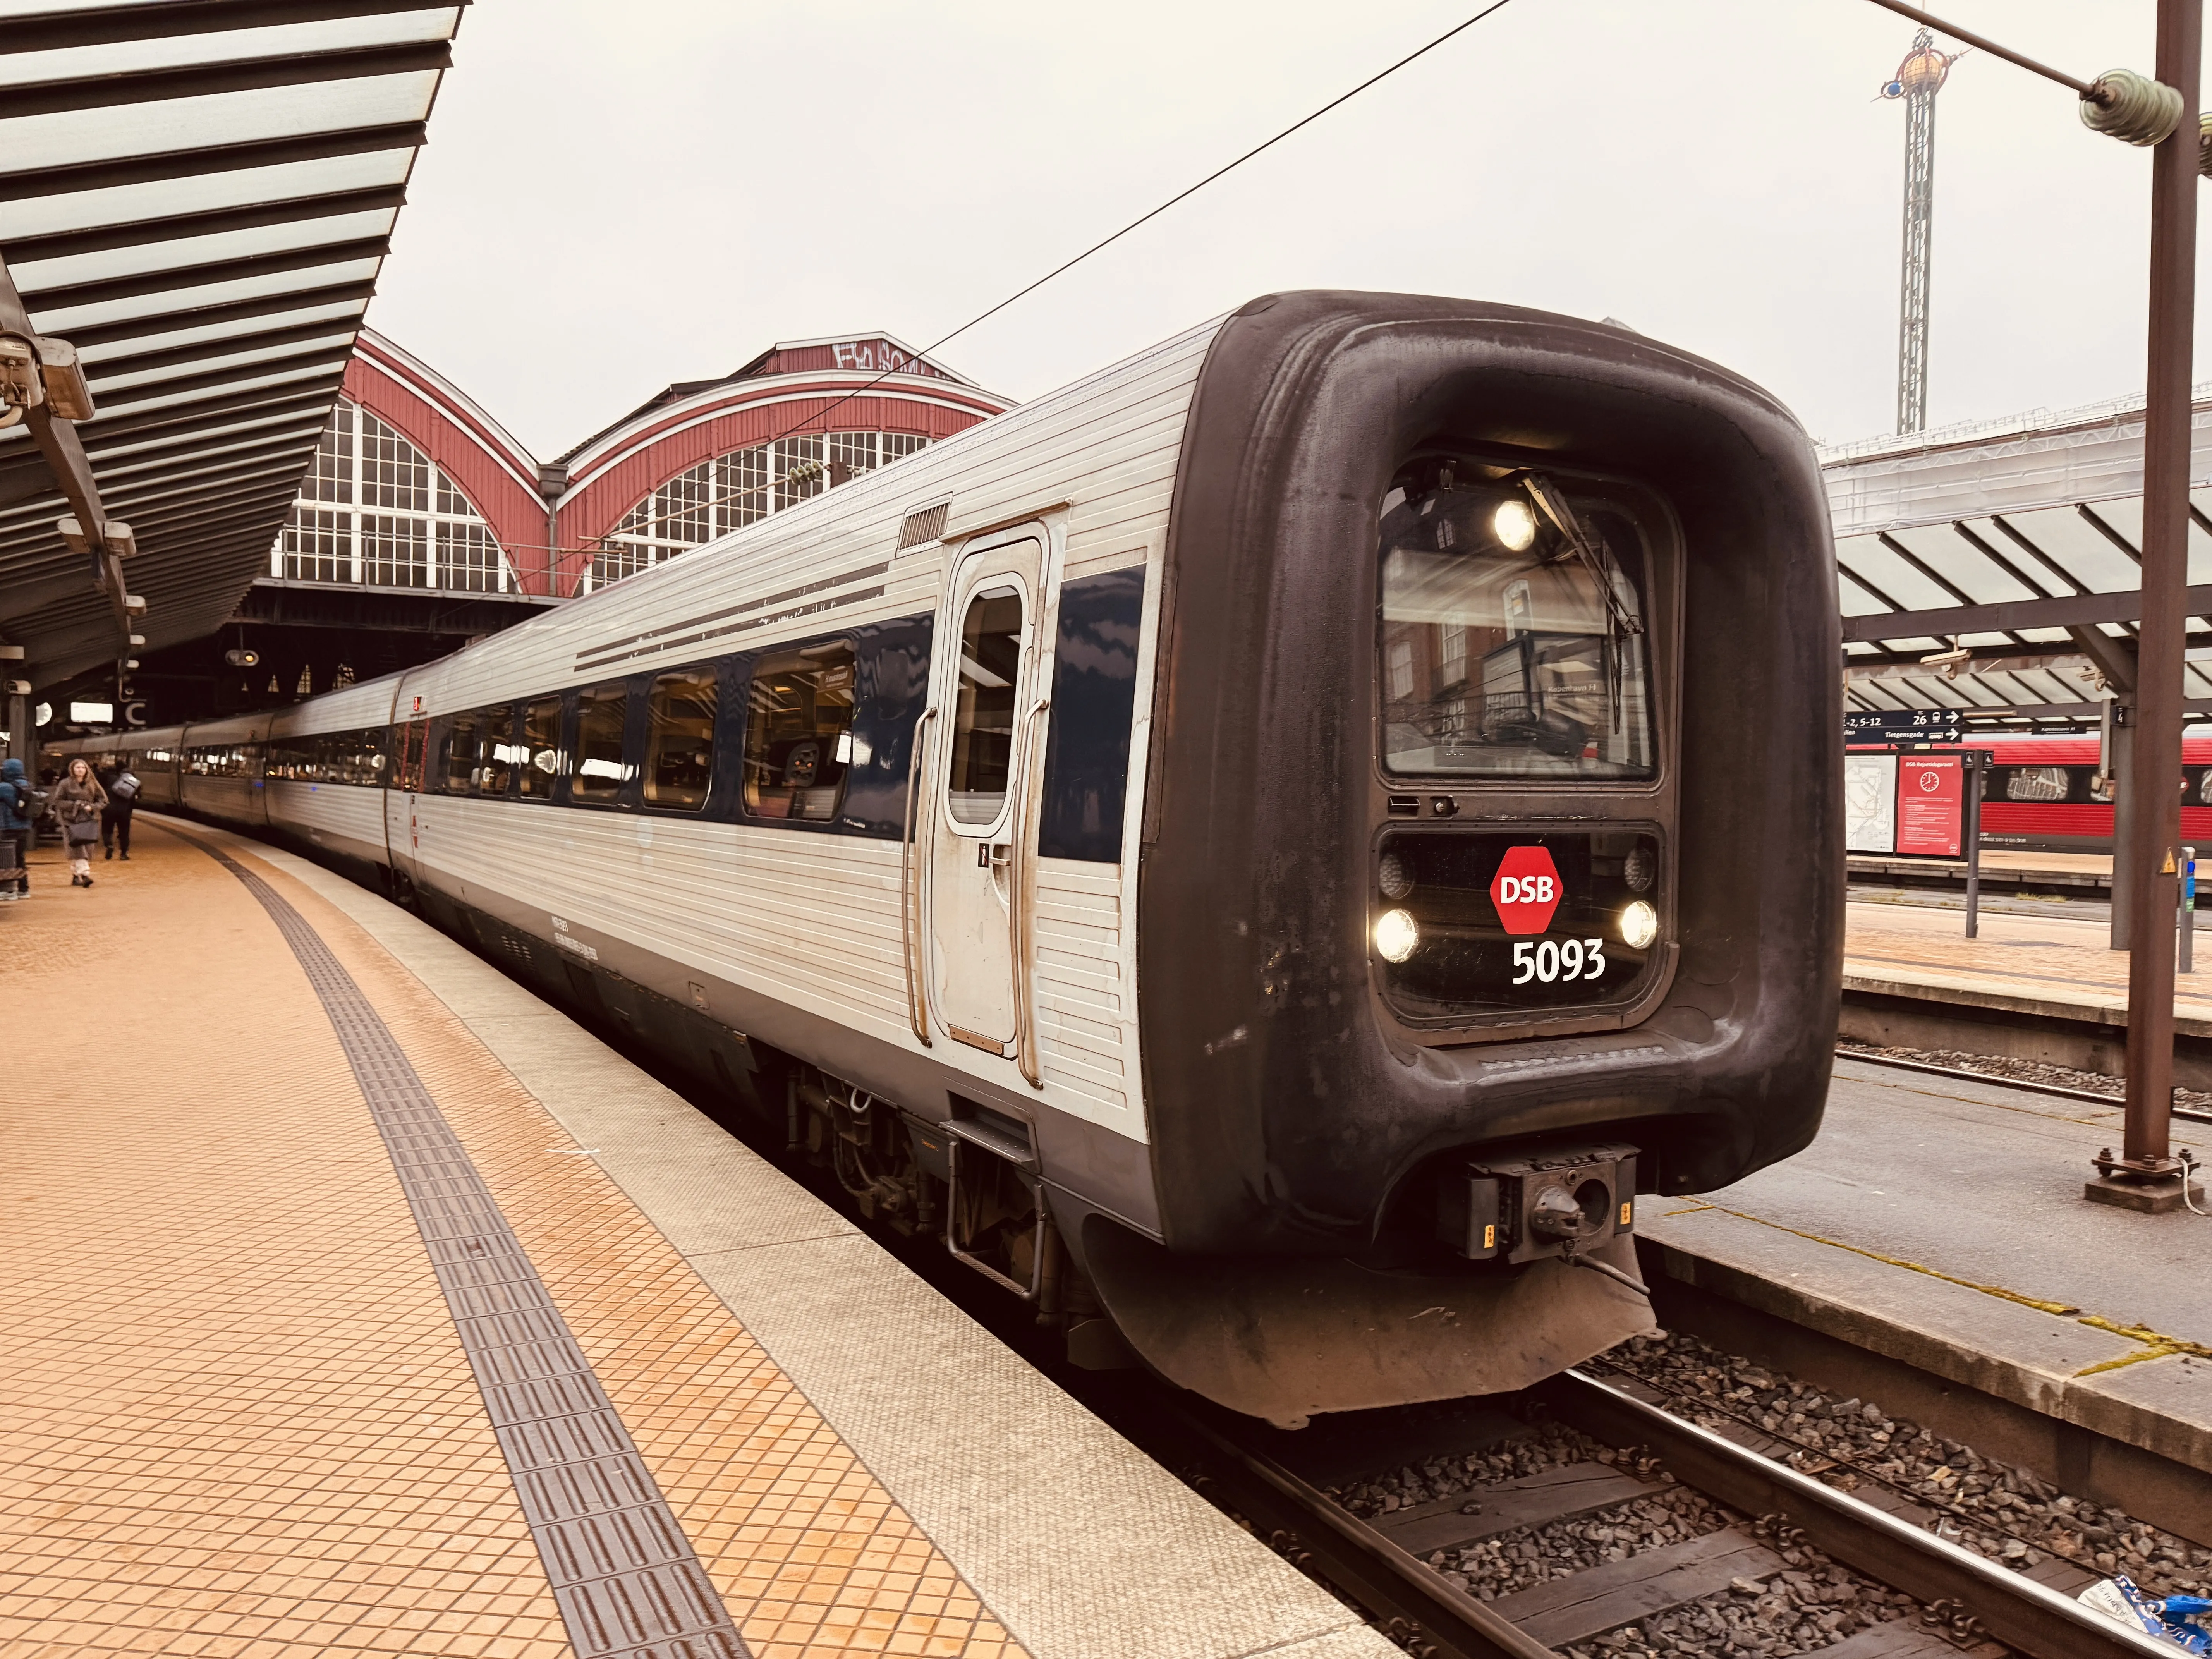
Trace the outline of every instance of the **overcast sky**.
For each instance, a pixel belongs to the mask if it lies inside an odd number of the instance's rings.
[[[1472,12],[1478,0],[1323,5],[1310,0],[1123,0],[1113,6],[774,0],[478,0],[466,15],[369,322],[456,380],[541,455],[553,455],[672,380],[725,374],[776,340],[882,330],[920,347]],[[1893,420],[1904,109],[1875,96],[1910,46],[1914,26],[1862,0],[1512,0],[1505,9],[947,347],[943,359],[990,388],[1026,399],[1266,290],[1330,285],[1463,295],[1624,321],[1764,382],[1828,442],[1885,433]],[[2148,155],[2083,130],[2071,94],[1978,53],[1960,59],[1938,102],[1931,421],[1938,424],[2124,395],[2142,386]],[[2115,65],[2151,70],[2153,0],[1947,0],[1957,19],[2086,78]]]

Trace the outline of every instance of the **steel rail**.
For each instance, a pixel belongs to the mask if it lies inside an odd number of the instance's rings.
[[[1578,1370],[1569,1370],[1534,1391],[1564,1421],[1611,1445],[1647,1447],[1677,1480],[1747,1516],[1778,1516],[1801,1530],[1813,1547],[1923,1603],[1949,1602],[2027,1659],[2174,1659],[2171,1646],[2091,1612],[2075,1601],[1884,1510]],[[1357,1601],[1411,1653],[1432,1659],[1553,1659],[1552,1650],[1279,1462],[1188,1412],[1171,1408],[1152,1419],[1172,1449],[1205,1471],[1193,1484],[1247,1521],[1269,1545]]]
[[[1838,1047],[1836,1056],[1865,1063],[2071,1099],[2118,1109],[2124,1106],[2124,1097],[2066,1086],[2014,1079],[1927,1062],[1866,1054]],[[2212,1114],[2176,1105],[2171,1111],[2174,1117],[2212,1126]]]
[[[1187,1412],[1170,1407],[1153,1420],[1206,1474],[1199,1488],[1214,1487],[1219,1501],[1255,1526],[1262,1539],[1352,1598],[1418,1659],[1559,1659],[1557,1655],[1272,1458],[1243,1446]]]
[[[1570,1370],[1551,1384],[1553,1400],[1567,1422],[1612,1443],[1647,1445],[1677,1479],[1742,1513],[1784,1516],[1822,1552],[1925,1602],[1949,1600],[1965,1607],[1994,1638],[2033,1659],[2175,1659],[2172,1646],[2096,1614],[2070,1598],[1790,1468],[1580,1372]]]

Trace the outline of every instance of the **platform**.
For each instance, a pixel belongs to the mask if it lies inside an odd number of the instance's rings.
[[[2112,1501],[2148,1516],[2144,1492],[2161,1480],[2187,1534],[2212,1544],[2212,1480],[2178,1480],[2161,1461],[2212,1476],[2212,1218],[2179,1212],[2155,1217],[2084,1202],[2081,1188],[2093,1154],[2119,1139],[2120,1111],[2070,1099],[1840,1060],[1820,1134],[1811,1147],[1724,1190],[1692,1198],[1646,1200],[1638,1219],[1651,1276],[1773,1315],[1835,1341],[1825,1362],[1851,1368],[1845,1349],[1896,1362],[1890,1369],[1861,1364],[1847,1387],[1893,1413],[1940,1423],[1946,1383],[2019,1408],[2014,1432],[2042,1445],[2053,1477],[2077,1492],[2102,1481]],[[1991,1451],[1986,1430],[1942,1429]],[[1718,1334],[1744,1352],[1759,1336],[1723,1328]]]
[[[2003,886],[2027,885],[2063,892],[2080,891],[2087,896],[2110,893],[2112,859],[2109,854],[2045,853],[1984,848],[1979,860],[1981,878],[1988,884]],[[1888,878],[1924,881],[1937,878],[1964,883],[1968,871],[1966,860],[1854,854],[1847,856],[1847,871],[1852,879]]]
[[[1955,908],[1856,899],[1846,905],[1844,1033],[1864,1042],[2013,1055],[2116,1076],[2123,1074],[2129,957],[2110,949],[2106,921],[1984,910],[1978,939],[1965,939],[1963,913]],[[2178,1083],[2194,1089],[2212,1088],[2212,916],[2201,921],[2196,941],[2197,970],[2178,977],[2175,998]]]
[[[71,889],[57,848],[38,849],[31,901],[0,908],[0,989],[10,1083],[0,1094],[9,1269],[0,1337],[0,1651],[46,1659],[82,1655],[725,1656],[1384,1656],[1390,1644],[1029,1367],[861,1233],[587,1033],[414,917],[308,863],[217,831],[139,814],[132,861],[95,864],[93,890]]]

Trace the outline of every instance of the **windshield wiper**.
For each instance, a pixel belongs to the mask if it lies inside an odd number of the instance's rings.
[[[1613,638],[1641,635],[1644,630],[1642,622],[1622,605],[1616,586],[1613,562],[1601,539],[1591,537],[1583,528],[1565,499],[1540,472],[1527,471],[1518,479],[1573,553],[1580,558],[1599,588],[1607,611]]]
[[[1518,481],[1557,532],[1565,544],[1583,564],[1601,595],[1607,616],[1607,631],[1605,641],[1605,667],[1611,728],[1618,735],[1622,725],[1625,655],[1620,641],[1644,633],[1644,623],[1622,603],[1616,583],[1616,567],[1601,538],[1594,537],[1583,528],[1565,497],[1543,474],[1530,470],[1519,475]]]

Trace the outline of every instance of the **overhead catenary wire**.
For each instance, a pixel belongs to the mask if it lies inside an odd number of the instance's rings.
[[[1031,294],[1259,155],[1504,9],[1511,0],[1494,0],[1480,10],[1224,165],[940,337],[915,354],[915,359],[922,359]],[[810,427],[902,371],[895,367],[765,441],[772,444]]]

